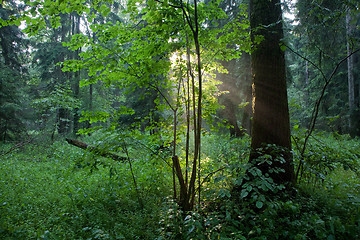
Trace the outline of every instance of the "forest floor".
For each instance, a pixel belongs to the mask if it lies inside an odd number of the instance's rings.
[[[221,136],[207,136],[204,141],[204,153],[203,176],[207,176],[223,166],[228,166],[230,170],[217,172],[209,177],[203,188],[203,202],[193,212],[182,213],[172,201],[171,170],[164,160],[150,152],[136,151],[141,156],[133,157],[133,169],[139,192],[134,187],[134,179],[127,164],[96,156],[68,144],[64,140],[58,141],[51,145],[30,143],[8,152],[15,144],[4,144],[0,146],[0,239],[360,239],[360,184],[359,173],[355,170],[359,165],[358,153],[354,153],[351,165],[341,166],[340,162],[349,157],[338,151],[334,145],[326,145],[329,149],[325,152],[320,148],[312,156],[323,156],[322,161],[333,161],[326,164],[332,165],[335,157],[341,160],[317,178],[306,177],[305,172],[302,183],[297,187],[297,194],[283,198],[270,199],[266,196],[257,196],[257,204],[261,199],[261,206],[255,212],[246,201],[234,203],[231,199],[231,186],[236,180],[233,173],[235,161],[231,161],[247,154],[248,148],[248,139],[220,141]],[[356,140],[341,140],[342,148],[347,148],[346,153],[354,151],[359,144]],[[325,136],[320,142],[334,141]],[[314,142],[311,148],[314,152],[317,146]],[[258,183],[254,183],[250,189],[256,189]],[[144,202],[143,207],[139,202],[139,198]]]

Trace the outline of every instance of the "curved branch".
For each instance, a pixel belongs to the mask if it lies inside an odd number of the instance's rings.
[[[323,87],[320,95],[318,99],[315,103],[315,105],[313,109],[310,121],[309,126],[305,134],[305,138],[301,151],[300,150],[298,146],[297,147],[300,152],[301,158],[302,156],[303,159],[306,148],[307,143],[311,135],[315,128],[315,126],[319,112],[320,105],[323,98],[325,94],[325,92],[328,86],[338,70],[341,64],[343,63],[350,57],[356,53],[360,51],[360,49],[358,49],[352,52],[346,56],[338,62],[329,76],[327,78],[321,68],[315,64],[310,60],[299,53],[295,51],[288,46],[284,44],[289,50],[312,65],[320,72],[325,81],[325,83]],[[295,178],[298,179],[299,171],[304,161],[300,161],[297,169]]]
[[[306,135],[303,147],[301,154],[303,155],[305,151],[307,142],[310,136],[314,130],[319,111],[320,104],[324,96],[326,89],[330,83],[337,71],[341,64],[354,54],[360,51],[360,49],[358,49],[356,50],[345,57],[339,61],[328,78],[326,78],[326,81],[324,85],[319,98],[316,102],[315,104],[313,113],[311,119],[309,128]]]

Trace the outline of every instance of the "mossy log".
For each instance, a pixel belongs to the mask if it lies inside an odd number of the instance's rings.
[[[124,162],[128,160],[128,158],[126,157],[120,156],[114,153],[109,152],[103,149],[93,146],[90,145],[75,139],[70,139],[66,138],[66,141],[70,144],[74,146],[78,147],[82,149],[90,151],[90,152],[103,157],[110,158],[116,161]]]

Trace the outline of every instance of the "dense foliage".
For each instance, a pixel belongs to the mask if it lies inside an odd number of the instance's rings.
[[[275,1],[259,0],[212,0],[192,1],[174,0],[54,1],[50,0],[0,2],[0,239],[360,239],[360,152],[359,147],[360,125],[360,53],[359,4],[357,0],[309,0],[285,1],[281,2],[284,20],[250,28],[249,11],[261,11],[260,7],[249,8],[249,2],[255,6],[273,5]],[[250,99],[254,69],[250,69],[251,54],[266,42],[267,34],[282,23],[284,36],[272,45],[285,59],[288,102],[290,119],[266,108],[264,122],[269,121],[269,114],[291,124],[291,154],[282,148],[260,137],[261,148],[252,149],[251,115],[257,98]],[[286,161],[294,170],[294,182],[280,180],[288,175],[281,165]],[[264,93],[270,101],[287,91]],[[280,86],[273,84],[262,89],[273,89]],[[262,56],[264,51],[257,51],[257,56]],[[260,71],[265,61],[259,61]],[[273,19],[265,15],[261,19]]]
[[[0,63],[0,72],[1,76],[0,81],[0,138],[2,141],[18,139],[25,130],[25,122],[27,117],[24,111],[28,103],[25,98],[28,89],[23,87],[28,75],[26,67],[27,61],[25,60],[27,56],[26,48],[27,42],[25,39],[24,35],[17,26],[6,26],[1,28],[0,29],[0,46],[1,50]],[[0,15],[1,19],[8,20],[12,14],[17,14],[17,11],[4,8],[0,4]]]
[[[50,148],[42,142],[14,147],[10,143],[1,147],[1,196],[0,236],[4,239],[357,239],[360,235],[360,214],[359,180],[358,173],[351,170],[348,164],[354,169],[359,167],[359,159],[358,142],[347,138],[318,133],[312,140],[310,150],[314,159],[320,159],[333,167],[319,169],[321,165],[308,165],[302,176],[302,183],[290,194],[280,194],[282,186],[275,184],[270,178],[261,175],[256,166],[248,165],[246,157],[249,150],[249,139],[231,139],[225,136],[207,135],[204,139],[203,188],[202,203],[192,212],[182,212],[171,197],[171,168],[166,162],[166,156],[170,154],[165,151],[160,155],[151,148],[148,141],[143,135],[131,136],[102,133],[85,138],[87,142],[109,148],[121,145],[122,140],[126,140],[130,158],[134,160],[132,165],[140,196],[145,204],[141,208],[128,164],[102,158],[60,142],[55,142]],[[231,186],[239,184],[238,173],[247,170],[259,178],[246,183],[246,188],[238,195],[232,195]]]

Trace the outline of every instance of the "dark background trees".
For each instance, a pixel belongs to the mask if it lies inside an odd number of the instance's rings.
[[[28,64],[27,60],[28,54],[27,50],[28,42],[25,38],[25,36],[17,26],[12,25],[0,28],[0,49],[1,49],[0,64],[0,137],[2,141],[19,139],[26,130],[26,122],[29,115],[26,110],[26,105],[30,103],[26,100],[27,89],[26,82],[28,78],[28,74],[26,65]],[[13,0],[5,3],[0,3],[0,15],[1,19],[8,20],[10,16],[18,13],[16,9],[19,7]],[[8,5],[5,8],[4,4]]]
[[[319,93],[323,87],[324,75],[328,79],[337,64],[345,57],[358,49],[359,43],[356,37],[359,34],[350,26],[355,26],[359,19],[359,15],[353,11],[356,7],[356,3],[349,1],[322,1],[321,3],[302,0],[297,2],[297,11],[298,23],[293,27],[294,33],[291,37],[292,48],[304,58],[300,58],[293,54],[288,66],[292,68],[290,79],[294,88],[289,88],[295,90],[300,93],[305,104],[301,106],[303,114],[294,116],[302,124],[307,124],[311,116],[311,110],[315,101],[319,98]],[[357,117],[357,100],[359,90],[357,77],[353,76],[358,71],[353,68],[353,64],[357,65],[357,53],[347,59],[348,64],[341,64],[334,74],[333,78],[327,87],[325,95],[322,100],[317,127],[321,129],[326,129],[343,133],[349,133],[353,136],[358,135],[358,128],[356,123],[360,121],[354,119]],[[349,17],[349,13],[352,17],[352,21],[347,23],[346,19]],[[347,28],[355,31],[347,32]]]
[[[221,65],[228,71],[225,73],[218,73],[217,78],[223,83],[219,85],[219,90],[227,92],[219,97],[219,103],[225,107],[219,111],[222,120],[224,118],[229,126],[230,136],[235,137],[243,136],[245,133],[250,134],[251,130],[250,117],[251,119],[251,79],[250,58],[248,53],[244,52],[239,58],[220,61]],[[248,16],[241,13],[240,5],[245,3],[242,1],[222,1],[220,6],[228,16],[228,18],[235,19],[240,22],[247,18]],[[234,44],[229,44],[228,48],[235,50],[238,47]],[[227,22],[219,21],[220,28]]]

